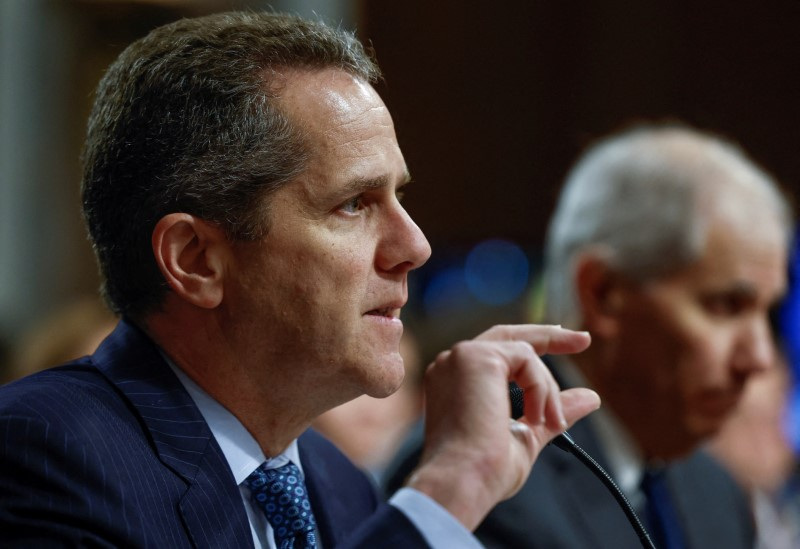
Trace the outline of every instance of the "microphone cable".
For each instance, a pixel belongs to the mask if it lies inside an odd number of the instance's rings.
[[[566,431],[553,439],[550,443],[562,450],[573,455],[591,471],[607,488],[620,506],[637,535],[643,548],[648,549],[656,549],[656,547],[627,498],[611,477],[596,460],[578,445]],[[524,390],[514,383],[509,383],[509,389],[511,404],[511,415],[514,420],[524,415]]]

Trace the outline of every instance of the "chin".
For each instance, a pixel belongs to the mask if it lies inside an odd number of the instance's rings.
[[[706,417],[697,420],[692,427],[691,431],[695,442],[699,444],[717,434],[722,428],[728,416],[722,416],[716,415],[713,417]]]
[[[372,378],[367,381],[367,389],[365,393],[374,398],[385,398],[395,393],[402,385],[405,375],[403,364],[401,359],[398,364],[383,362],[384,366],[378,373],[378,376]]]
[[[385,378],[378,383],[373,384],[370,391],[366,393],[373,398],[384,398],[393,394],[399,390],[405,377],[401,375],[391,378]]]

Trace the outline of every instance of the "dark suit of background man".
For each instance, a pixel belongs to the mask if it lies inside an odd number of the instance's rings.
[[[398,315],[407,298],[407,274],[430,256],[429,244],[398,201],[409,176],[388,111],[371,85],[379,71],[352,36],[316,23],[278,15],[248,13],[183,20],[156,30],[129,47],[110,68],[99,86],[88,130],[83,187],[84,212],[104,279],[105,294],[122,321],[94,355],[0,388],[0,543],[13,546],[274,547],[273,528],[261,506],[251,501],[250,473],[305,482],[316,524],[307,516],[294,546],[365,547],[475,546],[471,531],[495,503],[520,488],[541,448],[555,434],[599,405],[596,393],[583,389],[561,392],[537,354],[583,351],[590,336],[553,326],[499,326],[440,355],[427,374],[429,426],[426,456],[404,492],[387,504],[379,502],[371,483],[338,450],[307,428],[316,415],[362,394],[385,396],[398,389],[404,371],[398,348],[403,326]],[[507,383],[510,378],[530,389],[529,410],[525,419],[509,425]]]
[[[774,181],[730,143],[683,126],[641,126],[607,138],[588,150],[569,174],[550,226],[546,245],[545,300],[547,321],[591,332],[592,347],[567,361],[554,358],[552,366],[562,384],[587,384],[599,393],[604,403],[601,411],[577,423],[570,431],[577,443],[595,457],[610,473],[640,513],[660,547],[752,547],[753,527],[745,498],[724,471],[697,448],[718,430],[736,404],[749,377],[772,366],[775,355],[767,313],[784,291],[790,212]],[[527,483],[515,497],[497,506],[476,533],[489,547],[587,548],[633,548],[641,546],[625,517],[604,486],[574,457],[551,446],[542,452]],[[653,514],[666,500],[673,512],[670,542],[657,533],[664,522]],[[648,478],[662,479],[668,498],[645,495],[652,492],[641,483],[647,470]]]

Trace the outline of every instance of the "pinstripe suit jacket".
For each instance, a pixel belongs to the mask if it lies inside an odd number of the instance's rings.
[[[252,547],[252,538],[240,493],[223,455],[198,409],[148,338],[124,319],[92,356],[32,376],[0,388],[0,546],[28,547],[51,546],[136,547]],[[426,547],[422,537],[400,511],[379,501],[371,481],[326,440],[311,430],[299,438],[299,449],[310,497],[324,547]]]

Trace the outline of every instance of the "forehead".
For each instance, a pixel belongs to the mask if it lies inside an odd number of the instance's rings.
[[[396,138],[393,123],[387,108],[372,86],[358,77],[337,69],[293,70],[285,72],[279,94],[279,102],[291,121],[300,131],[310,155],[306,171],[295,181],[308,196],[327,194],[361,186],[370,187],[402,184],[408,177],[406,166]]]
[[[782,294],[785,289],[788,246],[788,237],[782,225],[776,219],[765,216],[760,218],[758,223],[753,224],[747,216],[717,214],[710,217],[704,250],[698,261],[687,268],[683,273],[683,277],[690,279],[700,285],[715,286],[719,287],[733,285],[748,287],[768,301]]]
[[[316,137],[331,137],[332,133],[345,133],[349,130],[358,130],[360,125],[377,123],[394,133],[392,121],[387,109],[380,97],[371,85],[360,78],[338,69],[326,68],[324,69],[290,69],[283,72],[278,101],[291,120],[305,132]],[[323,138],[324,143],[332,140]]]

